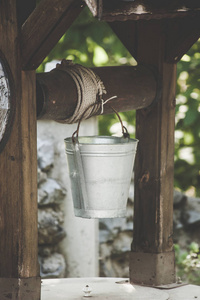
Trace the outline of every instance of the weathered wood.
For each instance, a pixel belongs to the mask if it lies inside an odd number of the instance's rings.
[[[174,18],[183,17],[189,15],[194,16],[192,15],[196,14],[200,17],[200,5],[198,1],[194,0],[189,1],[185,0],[171,1],[159,1],[137,0],[133,1],[111,0],[98,0],[100,1],[92,0],[85,0],[94,16],[98,17],[99,19],[111,22],[114,21],[140,20],[160,19],[167,18]]]
[[[41,278],[37,277],[33,277],[33,278],[4,278],[0,278],[0,294],[1,300],[9,300],[7,299],[16,300],[38,300],[40,299],[41,287]]]
[[[26,1],[28,0],[17,0],[16,4],[17,12],[18,25],[20,29],[22,25],[26,20],[35,8],[36,6],[36,0]]]
[[[16,0],[2,0],[0,3],[0,48],[4,54],[11,70],[14,83],[12,90],[16,104],[12,130],[6,145],[0,155],[0,234],[1,238],[0,257],[0,278],[9,282],[12,278],[19,281],[23,278],[35,278],[39,276],[37,245],[37,164],[36,133],[36,112],[35,89],[35,72],[25,72],[21,71],[20,61],[21,61],[19,46],[16,42],[18,39],[18,30],[16,12]],[[40,279],[35,286],[35,290],[40,290]],[[16,300],[27,300],[27,295],[21,296]],[[0,293],[0,300],[5,298]],[[38,297],[33,297],[32,300],[38,300]]]
[[[137,46],[136,48],[137,42],[137,22],[129,21],[124,22],[120,22],[114,21],[116,22],[112,22],[108,23],[114,32],[122,42],[130,53],[134,56],[132,57],[137,57]]]
[[[92,69],[94,72],[99,75],[105,86],[107,91],[107,94],[103,96],[104,100],[105,100],[117,94],[117,98],[108,102],[118,111],[127,111],[133,109],[140,109],[148,106],[152,103],[156,96],[157,90],[156,74],[147,66],[137,66],[135,67],[101,67]],[[60,69],[55,69],[48,73],[37,74],[37,111],[39,119],[49,119],[59,121],[63,121],[72,116],[78,101],[78,97],[75,83],[67,73],[59,70]],[[109,105],[105,104],[104,107],[104,114],[113,113],[113,112]]]
[[[137,22],[136,29],[133,33],[137,38],[137,44],[133,45],[132,53],[138,62],[153,65],[158,71],[162,86],[162,90],[158,96],[157,101],[154,105],[144,110],[138,110],[136,114],[136,136],[139,140],[136,160],[135,177],[134,222],[134,236],[130,264],[130,280],[139,282],[142,276],[144,279],[144,284],[154,285],[161,284],[158,277],[151,278],[151,273],[146,274],[147,268],[141,265],[135,275],[134,262],[140,253],[153,253],[148,257],[157,262],[154,264],[149,260],[150,265],[155,267],[154,271],[158,272],[157,267],[159,266],[159,272],[163,274],[161,283],[166,284],[175,280],[175,275],[172,233],[173,235],[173,186],[174,144],[175,100],[176,76],[176,64],[169,64],[165,63],[166,36],[166,20],[152,20],[147,22]],[[171,266],[170,273],[166,274],[164,268],[157,261],[158,258],[157,253],[162,253],[163,257],[170,257],[169,265]],[[144,276],[141,275],[144,271]]]
[[[82,10],[84,6],[81,0],[44,0],[41,1],[22,27],[21,38],[21,43],[22,59],[23,69],[36,69],[56,44]]]
[[[176,64],[168,64],[164,62],[166,44],[165,33],[165,22],[161,21],[150,21],[152,22],[138,24],[138,53],[137,60],[141,62],[153,64],[157,68],[162,80],[162,91],[156,105],[148,110],[142,110],[137,112],[136,127],[137,137],[140,141],[136,166],[136,183],[135,206],[137,213],[135,217],[134,248],[137,251],[153,252],[157,253],[173,250],[173,244],[172,238],[173,228],[173,176],[174,154],[174,134],[175,112],[176,80]],[[143,218],[138,217],[143,213]]]
[[[171,20],[168,24],[168,37],[166,55],[166,61],[171,63],[178,62],[181,58],[191,47],[198,39],[200,36],[200,16],[192,16],[185,18],[181,19],[177,19]]]

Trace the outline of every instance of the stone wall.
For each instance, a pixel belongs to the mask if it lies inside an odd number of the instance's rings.
[[[38,121],[38,221],[39,255],[39,260],[41,268],[41,275],[43,278],[62,277],[83,277],[98,276],[98,221],[78,218],[74,217],[72,196],[71,195],[69,178],[67,168],[67,161],[64,146],[64,138],[71,136],[76,129],[77,124],[71,125],[60,124],[52,121]],[[82,122],[80,130],[80,135],[93,135],[97,133],[97,122],[96,118],[91,118],[90,120]]]
[[[54,158],[54,147],[52,147],[52,143],[47,139],[43,140],[38,138],[37,144],[38,160],[38,232],[39,254],[40,273],[42,278],[57,278],[65,276],[66,268],[65,260],[63,255],[59,253],[58,246],[60,241],[66,236],[66,232],[63,227],[64,219],[64,215],[61,209],[61,204],[66,194],[65,188],[57,181],[50,176],[51,169],[53,168],[55,163]]]

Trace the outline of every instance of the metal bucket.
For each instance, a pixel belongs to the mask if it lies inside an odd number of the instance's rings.
[[[71,186],[75,216],[86,218],[103,218],[126,217],[126,208],[130,184],[138,140],[122,137],[94,136],[86,137],[67,138],[65,139],[66,151],[68,163],[69,174],[71,182]]]

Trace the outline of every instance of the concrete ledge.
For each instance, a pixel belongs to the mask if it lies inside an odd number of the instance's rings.
[[[170,284],[176,282],[175,269],[175,255],[173,250],[172,252],[158,253],[153,253],[131,252],[130,255],[130,279],[131,283],[142,284],[149,286],[154,286]]]
[[[92,290],[89,299],[94,300],[126,300],[180,300],[189,300],[200,299],[200,287],[198,286],[190,285],[184,286],[169,290],[163,290],[147,287],[136,285],[131,285],[126,279],[122,278],[73,278],[69,279],[47,279],[42,281],[42,295],[41,300],[79,300],[88,299],[84,295],[83,290],[87,284]]]

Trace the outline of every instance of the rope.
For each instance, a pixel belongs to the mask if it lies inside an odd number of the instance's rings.
[[[62,60],[61,64],[57,64],[56,68],[67,73],[71,76],[74,81],[76,85],[78,97],[77,105],[73,114],[70,118],[63,120],[66,123],[70,124],[78,122],[81,119],[87,119],[96,113],[101,109],[101,115],[103,112],[103,105],[112,99],[117,97],[115,96],[111,97],[105,101],[103,99],[103,94],[107,93],[104,85],[98,75],[94,73],[91,69],[85,67],[78,64],[74,64],[71,60]]]

